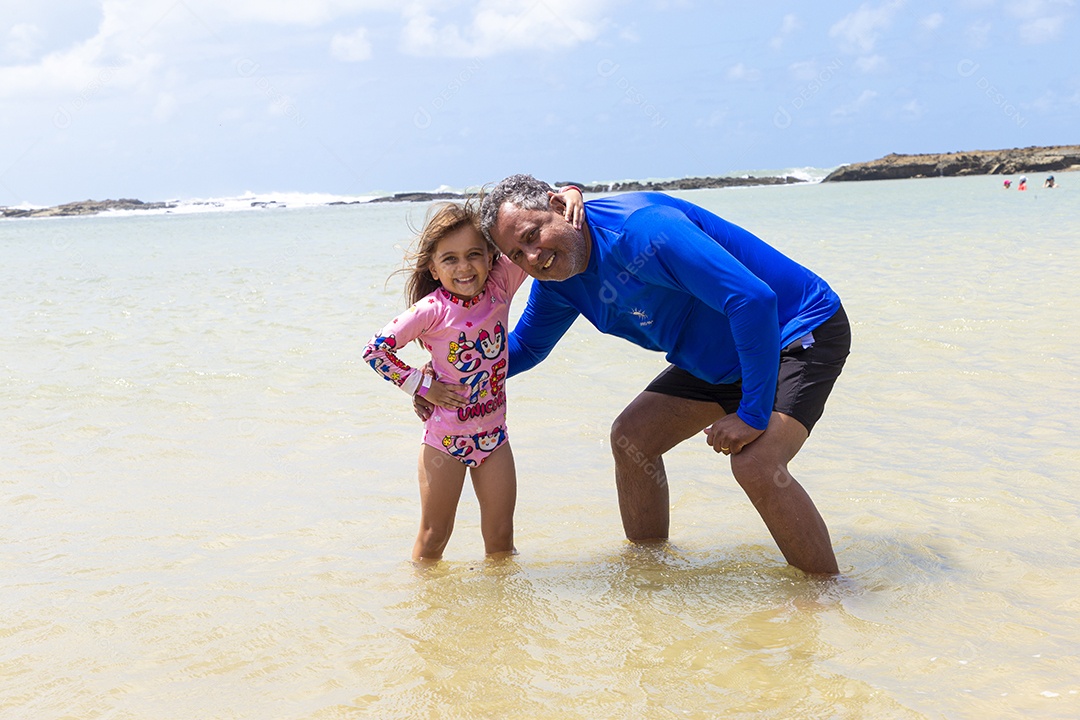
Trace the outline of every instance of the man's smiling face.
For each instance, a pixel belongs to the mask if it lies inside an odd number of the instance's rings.
[[[491,237],[502,253],[531,276],[539,280],[562,281],[585,270],[589,261],[590,246],[585,230],[578,230],[559,213],[552,210],[525,210],[506,201],[499,209],[497,222],[491,229]]]

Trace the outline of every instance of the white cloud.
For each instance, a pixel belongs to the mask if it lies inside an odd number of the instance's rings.
[[[1052,41],[1059,37],[1064,26],[1065,18],[1061,16],[1055,17],[1042,17],[1023,24],[1019,27],[1019,34],[1022,41],[1028,44],[1040,44]]]
[[[1014,17],[1032,19],[1045,16],[1072,5],[1072,0],[1012,0],[1007,6],[1007,12]]]
[[[760,72],[752,68],[748,68],[741,62],[729,68],[727,75],[728,80],[743,81],[757,81],[760,77]]]
[[[161,60],[160,55],[148,53],[138,56],[109,52],[107,39],[100,34],[68,49],[46,55],[37,64],[0,67],[0,97],[67,95],[73,101],[86,102],[90,97],[119,88],[129,88],[139,85],[158,68]]]
[[[695,119],[695,127],[711,128],[724,126],[727,121],[730,112],[726,109],[719,109],[713,110],[707,117]]]
[[[840,40],[842,48],[850,52],[869,53],[874,50],[881,33],[890,27],[894,16],[904,6],[904,0],[892,0],[873,8],[869,3],[865,3],[857,10],[841,19],[830,28],[829,35]]]
[[[605,24],[603,13],[610,0],[546,0],[542,2],[510,5],[503,0],[481,0],[475,4],[468,22],[463,24],[437,17],[437,13],[455,18],[462,13],[454,6],[449,13],[444,3],[431,0],[416,0],[405,7],[403,12],[406,22],[402,38],[402,49],[409,54],[433,56],[482,57],[504,52],[525,49],[551,49],[569,47],[595,39]]]
[[[155,120],[159,122],[164,122],[173,116],[178,106],[177,98],[170,93],[164,92],[158,94],[158,98],[152,113]]]
[[[135,0],[101,0],[101,21],[81,39],[77,39],[30,62],[19,65],[0,66],[0,97],[53,97],[59,102],[85,103],[92,97],[125,89],[146,87],[161,67],[164,56],[163,48],[180,42],[177,27],[181,21],[192,25],[189,14],[180,12],[185,3],[169,3],[165,0],[142,2]],[[60,3],[54,3],[56,12],[63,12]]]
[[[229,107],[219,112],[218,117],[219,123],[228,124],[235,124],[243,120],[246,116],[245,110],[240,107]]]
[[[925,112],[925,108],[923,104],[917,100],[913,99],[905,104],[901,109],[902,118],[913,120],[921,119]]]
[[[154,108],[156,93],[169,82],[162,74],[179,64],[205,61],[208,46],[220,54],[230,53],[230,44],[221,35],[230,24],[251,23],[314,25],[362,11],[399,14],[400,4],[382,0],[234,0],[224,3],[214,0],[96,0],[101,14],[96,27],[84,28],[82,36],[69,39],[67,44],[33,59],[35,32],[28,27],[14,26],[5,37],[0,34],[0,59],[16,55],[23,64],[0,66],[0,98],[47,97],[58,103],[86,102],[90,96],[127,90],[145,95],[144,103]],[[337,57],[356,60],[371,52],[361,30],[336,36],[330,46]],[[38,0],[41,12],[62,13],[65,7],[61,0]],[[236,54],[221,61],[226,66],[242,52],[234,48]],[[163,105],[154,116],[171,113]]]
[[[858,114],[864,110],[879,94],[872,90],[864,90],[857,99],[850,103],[844,104],[834,109],[832,113],[833,117],[840,118],[847,118]]]
[[[980,48],[985,47],[988,43],[992,27],[991,23],[987,21],[978,21],[968,26],[965,32],[968,41],[973,47]]]
[[[372,48],[367,36],[367,28],[361,27],[348,34],[339,33],[334,35],[331,41],[331,53],[334,58],[345,62],[355,62],[370,59],[372,52]]]
[[[370,11],[398,12],[402,3],[389,0],[229,0],[225,2],[218,0],[183,0],[183,4],[193,13],[198,15],[210,26],[237,22],[248,23],[257,22],[276,25],[297,25],[313,27],[325,24],[335,19]]]
[[[21,23],[12,26],[4,40],[0,57],[12,58],[18,60],[28,60],[33,56],[38,47],[42,32],[35,24]]]
[[[1007,8],[1008,13],[1022,21],[1018,28],[1020,39],[1027,44],[1041,44],[1055,40],[1060,37],[1069,13],[1068,9],[1074,5],[1073,0],[1014,0]]]
[[[856,68],[865,73],[869,73],[884,69],[888,64],[885,58],[877,54],[860,57],[856,60]]]
[[[920,21],[920,25],[925,29],[932,32],[940,28],[944,21],[944,16],[940,13],[935,12],[922,18]]]
[[[786,14],[783,19],[781,27],[777,35],[772,38],[769,45],[774,49],[779,50],[793,33],[801,27],[796,15],[792,14]]]
[[[817,76],[819,71],[817,62],[812,60],[792,63],[788,68],[789,71],[796,80],[803,81],[807,81],[812,79]]]

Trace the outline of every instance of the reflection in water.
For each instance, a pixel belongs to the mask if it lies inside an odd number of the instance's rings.
[[[841,692],[849,707],[863,707],[869,712],[891,707],[874,702],[872,689],[858,682],[837,679],[822,670],[823,661],[836,652],[821,636],[818,614],[838,611],[841,601],[853,592],[851,580],[810,578],[796,570],[687,552],[671,544],[627,546],[594,562],[523,563],[513,559],[469,565],[444,562],[416,573],[412,596],[392,608],[396,631],[413,650],[392,687],[393,702],[369,704],[365,710],[381,717],[513,716],[528,717],[609,717],[613,705],[630,717],[684,716],[705,717],[735,706],[751,712],[782,706],[809,714],[823,713]]]

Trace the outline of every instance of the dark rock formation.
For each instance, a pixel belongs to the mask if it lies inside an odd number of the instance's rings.
[[[773,176],[761,177],[743,176],[741,177],[695,177],[653,182],[632,181],[603,184],[584,185],[577,183],[558,183],[558,188],[570,184],[576,184],[588,193],[687,190],[725,188],[729,187],[794,184],[806,182],[792,176],[777,177]]]
[[[1005,150],[958,152],[954,153],[911,155],[891,154],[879,159],[840,167],[825,178],[823,182],[935,177],[945,176],[1011,174],[1080,170],[1080,145],[1071,146],[1033,147]]]
[[[446,200],[461,199],[465,197],[464,194],[448,192],[408,192],[404,193],[398,193],[391,196],[376,198],[370,201],[371,203],[388,202],[428,202],[438,200]]]
[[[557,182],[554,187],[563,187],[574,184],[588,194],[615,192],[684,190],[765,185],[780,185],[800,183],[805,181],[791,176],[779,177],[764,177],[745,176],[741,177],[697,177],[655,182],[630,181],[601,184],[588,184],[580,182]],[[461,199],[467,196],[457,193],[441,192],[437,193],[411,192],[373,199],[369,202],[428,202],[436,200],[448,200]]]
[[[91,215],[112,210],[144,210],[167,209],[175,207],[174,203],[157,202],[147,203],[137,199],[121,199],[98,201],[90,200],[74,202],[48,208],[25,209],[9,208],[0,208],[0,217],[10,218],[33,217],[51,217]]]

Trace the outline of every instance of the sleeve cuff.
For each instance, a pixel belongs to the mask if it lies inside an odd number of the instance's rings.
[[[401,389],[409,395],[411,396],[415,394],[422,380],[423,373],[415,370],[409,374],[401,385]]]
[[[740,408],[736,414],[741,420],[751,427],[757,430],[763,431],[767,429],[769,420],[771,413],[763,418],[759,415],[752,415],[749,413],[745,412]]]

